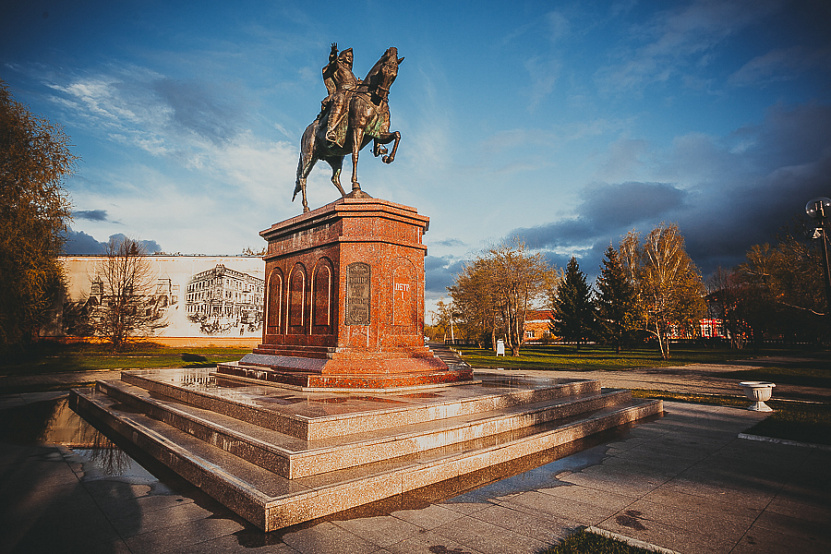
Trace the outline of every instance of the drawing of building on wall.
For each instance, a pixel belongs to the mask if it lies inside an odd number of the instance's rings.
[[[240,335],[247,331],[251,332],[261,329],[262,323],[264,288],[263,279],[218,264],[213,268],[193,275],[187,285],[186,300],[187,317],[191,322],[199,324],[202,332],[206,334],[227,334],[231,329],[240,328]]]

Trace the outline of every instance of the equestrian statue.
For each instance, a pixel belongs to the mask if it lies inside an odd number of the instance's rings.
[[[357,165],[360,150],[370,142],[374,140],[373,153],[375,157],[381,155],[384,163],[393,163],[401,136],[399,131],[390,132],[390,119],[388,97],[390,88],[397,75],[399,66],[405,58],[397,58],[397,49],[391,46],[373,67],[362,81],[357,79],[352,72],[353,56],[351,48],[339,52],[335,42],[331,47],[329,62],[322,71],[328,95],[321,103],[321,111],[315,120],[306,129],[302,137],[296,184],[292,200],[302,191],[303,213],[309,211],[306,194],[306,180],[317,160],[324,160],[331,166],[333,173],[331,180],[342,196],[360,198],[370,196],[362,191],[357,176]],[[352,192],[348,195],[341,186],[340,177],[344,157],[352,153]],[[383,146],[394,141],[392,150],[387,156],[388,150]]]

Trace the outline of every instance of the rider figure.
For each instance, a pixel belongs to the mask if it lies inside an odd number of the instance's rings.
[[[323,79],[329,94],[321,103],[323,112],[329,106],[329,112],[326,137],[327,141],[336,142],[336,129],[343,115],[344,108],[347,104],[352,92],[361,82],[354,75],[352,71],[353,61],[353,55],[351,47],[338,54],[337,43],[332,43],[328,64],[322,69]]]

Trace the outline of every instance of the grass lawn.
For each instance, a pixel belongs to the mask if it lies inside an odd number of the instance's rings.
[[[827,404],[779,401],[774,399],[766,402],[774,411],[766,418],[744,432],[750,434],[813,444],[831,445],[831,405]],[[745,408],[752,403],[749,399],[742,397],[686,394],[652,390],[632,390],[634,398],[656,398],[666,400]]]
[[[709,348],[671,347],[669,360],[662,360],[658,349],[635,349],[625,350],[618,354],[611,348],[596,346],[583,346],[579,351],[573,346],[552,345],[548,346],[535,346],[522,347],[519,357],[507,356],[494,356],[492,350],[472,347],[454,347],[462,353],[465,361],[474,367],[487,368],[503,368],[533,370],[569,370],[573,371],[610,370],[618,371],[628,369],[685,365],[693,363],[720,363],[729,360],[753,358],[754,352],[746,350],[732,350],[725,348]]]
[[[588,553],[607,554],[649,554],[651,551],[629,545],[623,542],[608,538],[602,536],[585,530],[580,530],[566,538],[564,541],[540,552],[540,554],[584,554]]]
[[[26,357],[9,362],[0,363],[0,375],[41,374],[108,369],[131,369],[163,367],[189,367],[212,366],[219,362],[234,361],[251,352],[251,348],[194,347],[190,348],[168,347],[149,342],[129,342],[121,351],[114,351],[109,344],[90,344],[86,343],[64,344],[49,342],[42,342]]]
[[[806,360],[793,365],[785,366],[772,366],[749,370],[743,370],[722,374],[723,377],[740,379],[744,381],[770,381],[774,383],[831,388],[831,360]]]

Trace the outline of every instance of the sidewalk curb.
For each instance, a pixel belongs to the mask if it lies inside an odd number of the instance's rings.
[[[831,451],[831,445],[826,445],[802,442],[790,440],[744,433],[739,433],[738,438],[747,440],[772,443],[793,446],[811,448],[823,451]]]
[[[628,537],[593,526],[589,526],[584,529],[587,532],[595,534],[624,543],[630,546],[662,554],[680,554],[679,552],[648,543],[640,540]]]

